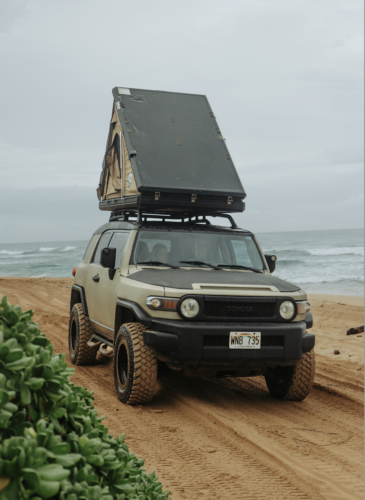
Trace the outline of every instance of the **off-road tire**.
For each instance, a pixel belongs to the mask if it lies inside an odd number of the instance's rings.
[[[313,348],[310,352],[304,353],[303,358],[296,365],[288,367],[278,367],[274,369],[269,369],[265,374],[266,384],[272,396],[278,399],[296,401],[302,401],[308,396],[313,385],[315,374],[315,353]]]
[[[118,332],[115,343],[114,352],[114,379],[117,395],[120,401],[126,404],[134,405],[149,403],[154,396],[157,379],[158,361],[153,351],[143,343],[143,331],[147,328],[139,323],[127,323],[122,326]]]
[[[75,304],[72,309],[70,317],[69,326],[68,342],[71,361],[73,364],[80,365],[89,365],[94,363],[95,361],[99,346],[89,347],[87,343],[93,335],[89,320],[85,315],[81,304]]]

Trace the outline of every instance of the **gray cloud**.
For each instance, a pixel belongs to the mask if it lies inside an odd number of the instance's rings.
[[[285,0],[229,0],[223,4],[217,0],[185,1],[182,6],[166,0],[129,2],[123,1],[19,0],[0,4],[0,62],[2,70],[0,129],[0,185],[16,194],[20,188],[27,205],[18,202],[24,213],[32,213],[28,203],[38,204],[35,194],[54,187],[67,194],[67,187],[90,189],[90,199],[83,223],[92,222],[98,213],[95,189],[98,182],[112,104],[111,89],[116,85],[207,94],[248,195],[246,212],[242,220],[252,221],[253,230],[279,230],[296,228],[284,210],[299,212],[305,228],[359,227],[362,223],[361,193],[363,154],[363,3],[359,0],[300,0],[289,2]],[[0,222],[1,238],[7,240],[4,221],[10,214],[3,202]],[[72,232],[78,221],[62,222],[62,209],[57,215],[60,226]],[[46,216],[34,208],[34,221]],[[41,240],[34,225],[32,240]],[[70,203],[78,207],[78,202],[66,195]]]
[[[110,213],[98,211],[97,200],[95,189],[74,186],[70,187],[35,188],[29,189],[20,188],[16,190],[7,188],[0,188],[0,243],[76,240],[89,240],[95,229],[108,221]]]

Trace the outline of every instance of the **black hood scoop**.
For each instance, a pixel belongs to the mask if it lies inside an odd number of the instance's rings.
[[[193,290],[193,284],[212,284],[230,286],[230,285],[261,286],[265,287],[274,286],[281,292],[294,292],[300,290],[298,286],[285,281],[268,274],[261,274],[250,272],[220,271],[199,269],[189,270],[180,269],[176,270],[172,269],[144,269],[128,276],[129,279],[157,286]]]

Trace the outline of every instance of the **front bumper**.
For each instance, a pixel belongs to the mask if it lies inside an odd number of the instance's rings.
[[[187,322],[176,320],[165,320],[156,318],[152,320],[152,324],[143,334],[144,343],[153,349],[159,359],[170,363],[191,364],[209,367],[214,366],[229,369],[261,369],[271,366],[289,366],[295,364],[302,359],[303,353],[308,352],[315,346],[315,336],[311,334],[306,334],[306,322],[280,323],[196,322]],[[229,349],[228,340],[230,331],[253,332],[261,332],[262,344],[261,349]]]

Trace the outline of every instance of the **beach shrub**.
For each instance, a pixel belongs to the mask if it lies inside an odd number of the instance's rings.
[[[166,500],[170,496],[168,491],[163,492],[162,486],[154,472],[148,475],[143,468],[144,461],[131,454],[124,440],[124,433],[119,439],[108,434],[108,428],[102,424],[103,417],[99,417],[93,406],[93,393],[70,382],[69,377],[74,371],[65,361],[65,354],[53,354],[53,346],[32,320],[33,311],[23,312],[19,306],[10,306],[4,296],[0,305],[0,500],[29,499],[37,500],[49,498],[63,500]]]

